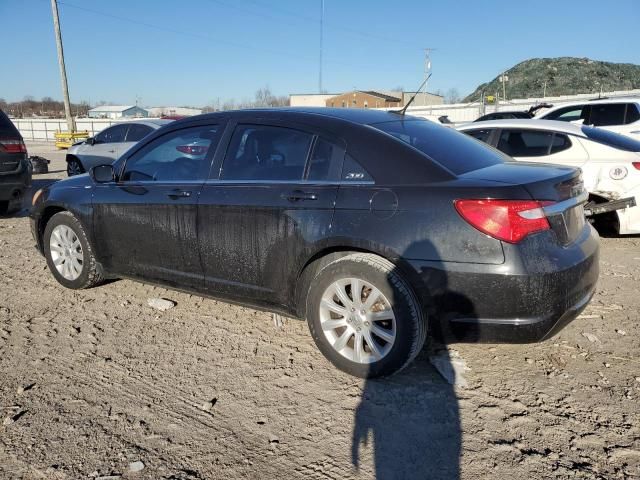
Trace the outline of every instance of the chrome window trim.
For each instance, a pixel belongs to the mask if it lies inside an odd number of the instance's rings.
[[[261,184],[268,185],[277,184],[306,185],[304,186],[321,185],[375,185],[374,181],[355,182],[337,181],[316,181],[294,180],[214,180],[210,179],[204,182],[207,185],[216,185],[220,184],[223,185],[227,184],[231,185],[242,184]]]

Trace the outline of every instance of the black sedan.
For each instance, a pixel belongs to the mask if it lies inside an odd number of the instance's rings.
[[[35,193],[32,214],[32,232],[56,280],[69,289],[93,287],[106,278],[126,277],[194,292],[295,317],[306,318],[317,346],[338,368],[358,376],[372,377],[393,374],[415,358],[430,332],[435,331],[454,341],[532,342],[548,338],[577,316],[592,297],[598,275],[598,236],[584,220],[583,204],[587,198],[579,169],[517,162],[465,135],[433,123],[392,112],[325,108],[254,110],[210,114],[177,121],[154,132],[112,165],[96,167],[88,174],[66,179]]]

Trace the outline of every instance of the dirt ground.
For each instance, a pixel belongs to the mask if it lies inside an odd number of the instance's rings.
[[[467,363],[466,387],[449,385],[433,368],[426,349],[412,366],[391,379],[366,382],[338,372],[318,353],[303,321],[287,320],[277,329],[270,314],[129,281],[117,281],[86,291],[68,291],[56,283],[34,247],[25,214],[0,220],[0,460],[0,479],[196,479],[277,478],[332,479],[513,478],[640,478],[640,293],[640,238],[602,238],[601,275],[596,296],[583,314],[552,340],[532,345],[449,345],[449,355]],[[63,155],[47,146],[32,144],[29,152],[52,159],[51,174],[34,176],[38,187],[49,179],[65,177]],[[147,300],[156,297],[172,299],[177,306],[163,313],[148,307]]]

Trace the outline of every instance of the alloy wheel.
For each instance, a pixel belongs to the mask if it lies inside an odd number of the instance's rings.
[[[345,278],[333,282],[323,293],[320,308],[320,322],[322,330],[330,345],[341,355],[354,362],[361,364],[368,364],[379,361],[387,355],[393,347],[396,337],[396,319],[391,304],[384,294],[376,287],[367,281],[357,278]]]
[[[58,225],[53,230],[51,234],[49,243],[51,258],[56,269],[66,280],[73,281],[77,279],[81,274],[83,269],[84,258],[82,246],[80,240],[74,231],[69,227],[65,225]]]

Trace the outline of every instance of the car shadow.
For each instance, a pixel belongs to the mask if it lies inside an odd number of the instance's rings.
[[[366,380],[360,402],[355,412],[350,461],[357,472],[362,463],[372,461],[376,479],[445,479],[450,480],[460,478],[460,462],[462,434],[458,401],[454,384],[464,384],[460,359],[446,347],[448,342],[456,341],[448,326],[448,319],[459,310],[467,318],[475,318],[475,310],[471,301],[462,294],[449,290],[445,265],[438,259],[428,262],[423,262],[418,276],[399,264],[387,277],[388,281],[399,272],[406,278],[414,277],[412,282],[416,294],[427,300],[425,310],[428,321],[427,341],[425,347],[408,367],[392,377]],[[407,251],[436,251],[430,243],[425,241],[411,246]],[[443,315],[442,309],[450,311]]]

